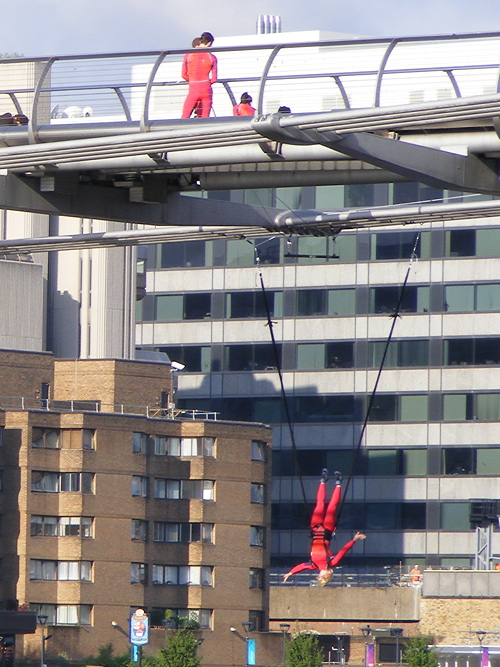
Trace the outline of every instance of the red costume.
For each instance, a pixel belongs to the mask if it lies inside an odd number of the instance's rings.
[[[189,83],[189,91],[183,106],[182,118],[189,118],[194,109],[199,108],[199,116],[203,118],[209,117],[212,104],[212,86],[217,80],[217,58],[207,50],[200,50],[185,55],[183,60],[182,69],[182,78]]]
[[[241,103],[234,106],[233,109],[233,116],[253,116],[256,111],[249,103]]]
[[[330,501],[326,507],[326,482],[322,480],[319,484],[316,499],[316,505],[312,515],[310,524],[312,537],[311,554],[311,561],[294,566],[285,577],[307,570],[325,570],[330,569],[337,565],[343,557],[354,545],[356,540],[352,539],[334,556],[330,549],[330,541],[336,526],[336,510],[341,497],[341,487],[338,483],[334,489]]]

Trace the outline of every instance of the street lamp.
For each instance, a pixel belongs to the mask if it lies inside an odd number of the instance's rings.
[[[287,623],[280,623],[279,626],[282,633],[282,664],[285,665],[286,661],[286,636],[291,626]]]
[[[362,633],[365,642],[364,659],[365,667],[374,667],[374,647],[373,643],[368,643],[368,639],[371,634],[371,629],[369,624],[368,624],[360,629]]]
[[[391,628],[390,633],[391,635],[396,637],[396,667],[400,667],[400,659],[399,640],[403,633],[403,628]]]
[[[481,667],[489,667],[489,649],[487,646],[483,646],[483,642],[487,633],[486,631],[479,630],[475,632],[476,636],[478,640],[480,646],[481,660]]]
[[[41,627],[41,640],[40,663],[40,667],[45,667],[45,633],[44,629],[47,623],[48,617],[47,615],[38,615],[38,620]]]

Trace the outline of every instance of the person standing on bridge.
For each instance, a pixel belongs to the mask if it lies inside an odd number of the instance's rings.
[[[182,69],[182,78],[189,83],[189,91],[183,106],[182,119],[189,118],[194,110],[197,110],[197,114],[202,118],[208,118],[212,107],[212,86],[217,80],[217,58],[206,49],[212,45],[214,38],[212,34],[208,32],[204,32],[201,36],[199,45],[194,48],[199,50],[185,55],[183,60]]]
[[[305,570],[319,570],[317,580],[321,586],[326,585],[331,579],[333,575],[333,569],[350,549],[354,546],[357,541],[363,540],[367,537],[359,532],[334,555],[330,549],[330,543],[336,527],[336,512],[341,496],[342,476],[340,472],[334,472],[335,486],[330,501],[326,505],[326,483],[328,479],[328,471],[323,469],[316,497],[316,504],[310,522],[312,540],[310,561],[295,566],[284,576],[283,581],[287,581],[289,577]]]

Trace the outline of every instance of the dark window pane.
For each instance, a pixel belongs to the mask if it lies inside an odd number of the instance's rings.
[[[334,343],[327,343],[326,348],[326,368],[351,368],[354,364],[354,342],[336,342]]]
[[[458,230],[452,230],[447,233],[447,255],[451,257],[458,256],[474,256],[476,253],[476,230],[472,229],[462,229]]]
[[[186,294],[184,304],[184,319],[188,320],[195,319],[203,319],[210,316],[211,312],[211,294]]]
[[[372,503],[367,505],[366,516],[368,530],[389,530],[398,528],[398,505],[395,503]]]
[[[396,415],[396,396],[392,395],[379,395],[374,398],[369,417],[370,421],[395,421]]]
[[[246,371],[253,370],[252,351],[252,345],[248,344],[246,345],[235,345],[227,346],[225,351],[226,355],[226,369],[232,371]]]
[[[496,365],[500,364],[500,338],[487,338],[483,339],[475,339],[475,352],[474,363],[477,365]]]
[[[354,412],[355,404],[353,396],[309,396],[305,397],[297,397],[295,403],[296,409],[295,420],[303,422],[339,422],[352,421],[354,418]]]
[[[401,506],[401,528],[404,530],[425,530],[426,526],[426,503],[403,503]]]
[[[278,357],[278,361],[280,358],[280,350],[281,346],[276,345],[276,353],[273,344],[262,344],[253,346],[253,356],[254,354],[253,367],[256,370],[277,370],[276,354]]]
[[[469,365],[473,363],[473,339],[450,339],[445,341],[445,365]]]
[[[442,450],[442,473],[446,475],[475,474],[476,467],[475,460],[476,454],[474,449],[462,447],[463,448],[446,448]]]

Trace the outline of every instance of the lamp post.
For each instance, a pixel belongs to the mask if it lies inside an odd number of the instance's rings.
[[[403,628],[391,628],[391,635],[396,637],[396,667],[400,667],[401,658],[400,653],[399,640],[403,633]]]
[[[489,650],[487,646],[483,646],[483,642],[487,633],[486,631],[479,630],[475,632],[476,636],[478,640],[480,646],[481,660],[481,667],[489,667]]]
[[[290,624],[286,623],[280,623],[279,628],[280,626],[280,630],[282,633],[282,664],[285,665],[286,661],[286,636],[290,628]]]
[[[368,624],[360,629],[362,634],[365,641],[364,650],[364,661],[365,667],[374,667],[374,647],[373,643],[368,643],[368,639],[371,634],[371,629],[369,624]]]
[[[38,615],[38,620],[41,627],[41,639],[40,662],[40,667],[45,667],[45,633],[44,629],[47,623],[48,617],[47,615]]]
[[[249,665],[255,665],[255,640],[249,638],[249,634],[253,629],[253,624],[250,622],[242,622],[242,626],[245,634],[245,650],[246,648],[245,663],[246,667],[249,667]]]

